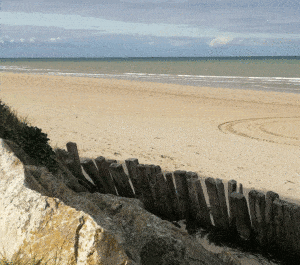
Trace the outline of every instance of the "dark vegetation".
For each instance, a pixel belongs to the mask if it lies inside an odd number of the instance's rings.
[[[40,165],[47,167],[50,172],[54,173],[58,170],[58,165],[55,159],[56,157],[55,153],[51,147],[48,143],[49,138],[47,138],[47,134],[43,133],[41,129],[31,126],[27,124],[26,119],[21,120],[14,111],[13,111],[0,100],[0,138],[10,140],[12,141],[25,151],[26,154],[28,155]]]

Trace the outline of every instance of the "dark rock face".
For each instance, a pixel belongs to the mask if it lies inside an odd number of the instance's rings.
[[[143,265],[160,264],[187,264],[185,260],[184,260],[186,249],[182,242],[171,238],[165,238],[163,237],[159,238],[153,237],[146,243],[142,249],[141,254],[141,261]]]

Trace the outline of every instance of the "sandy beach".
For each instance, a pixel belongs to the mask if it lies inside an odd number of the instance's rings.
[[[131,81],[76,77],[70,77],[24,74],[1,73],[0,99],[23,117],[27,116],[32,126],[37,126],[48,135],[52,147],[66,148],[66,142],[71,141],[77,143],[81,157],[95,158],[101,156],[122,161],[128,158],[138,158],[139,163],[160,165],[162,170],[173,171],[178,169],[197,172],[199,176],[219,178],[225,180],[235,179],[238,183],[242,183],[245,189],[255,188],[264,191],[273,190],[283,198],[291,200],[300,200],[300,94],[295,94],[231,89],[198,87]]]

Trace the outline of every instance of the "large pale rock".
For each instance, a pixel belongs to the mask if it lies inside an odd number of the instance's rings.
[[[143,205],[139,200],[119,197],[112,195],[87,192],[77,181],[62,165],[59,172],[54,176],[44,167],[40,167],[15,145],[11,149],[12,143],[0,138],[0,247],[9,259],[17,253],[24,259],[30,259],[35,255],[37,260],[43,258],[43,262],[49,261],[47,264],[76,264],[110,264],[114,265],[123,264],[166,264],[223,264],[214,255],[208,252],[198,243],[192,241],[186,232],[144,210]],[[57,256],[56,260],[52,259]]]

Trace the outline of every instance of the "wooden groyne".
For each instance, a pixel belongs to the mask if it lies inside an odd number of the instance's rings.
[[[67,148],[71,161],[58,156],[84,187],[91,192],[99,192],[105,194],[112,194],[124,197],[140,199],[148,211],[166,220],[173,221],[179,221],[184,219],[198,228],[217,229],[233,234],[238,235],[241,240],[253,240],[260,246],[264,248],[272,247],[286,252],[295,254],[300,256],[300,206],[280,199],[278,194],[270,191],[265,194],[256,190],[251,190],[247,198],[243,193],[242,185],[238,186],[236,180],[229,180],[226,191],[222,179],[199,177],[197,173],[178,170],[171,172],[162,172],[160,166],[140,164],[136,158],[125,159],[125,166],[115,160],[107,159],[101,156],[94,159],[80,159],[79,157],[76,143],[68,142]],[[92,181],[87,180],[84,176],[82,168]]]

